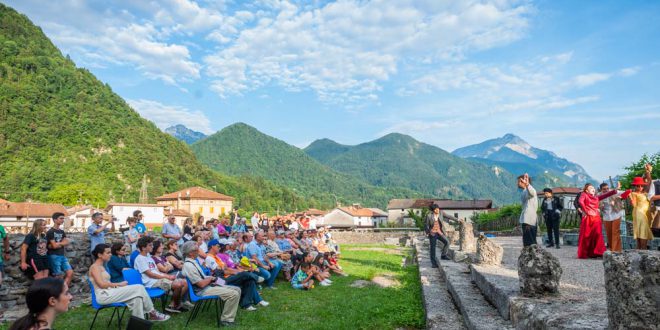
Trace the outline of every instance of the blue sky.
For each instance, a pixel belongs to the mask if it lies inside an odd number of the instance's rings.
[[[30,17],[60,49],[82,67],[87,68],[129,102],[140,113],[162,128],[179,123],[208,134],[235,122],[242,121],[300,148],[324,136],[347,145],[370,141],[390,132],[400,132],[449,151],[511,132],[539,148],[547,149],[584,166],[596,179],[616,174],[642,154],[660,152],[660,19],[660,1],[361,1],[204,1],[178,0],[148,1],[0,0]]]

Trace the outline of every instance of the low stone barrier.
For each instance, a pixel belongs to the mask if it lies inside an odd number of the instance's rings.
[[[397,242],[400,245],[406,245],[406,242],[410,240],[410,235],[418,234],[418,230],[385,231],[369,231],[365,230],[355,231],[330,231],[333,239],[339,244],[393,244]]]

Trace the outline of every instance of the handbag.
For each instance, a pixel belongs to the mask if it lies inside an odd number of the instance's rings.
[[[152,329],[154,323],[150,321],[145,319],[140,318],[133,316],[131,316],[128,322],[126,329],[129,330],[148,330]]]

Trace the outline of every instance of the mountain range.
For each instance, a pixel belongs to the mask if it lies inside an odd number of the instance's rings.
[[[176,125],[172,126],[165,129],[164,132],[187,144],[191,144],[196,142],[207,137],[204,133],[198,132],[188,128],[180,123]]]

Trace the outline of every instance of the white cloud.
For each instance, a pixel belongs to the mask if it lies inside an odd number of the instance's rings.
[[[255,20],[254,24],[240,30],[227,28],[214,31],[209,37],[225,45],[204,60],[208,75],[213,77],[212,89],[222,97],[241,94],[268,84],[274,84],[290,91],[312,90],[323,102],[353,104],[373,100],[382,89],[382,85],[400,70],[402,62],[421,63],[435,63],[448,59],[462,58],[468,52],[500,46],[521,38],[527,30],[527,20],[532,8],[526,2],[514,3],[505,2],[483,3],[475,1],[460,2],[414,1],[396,2],[378,0],[369,2],[357,1],[339,1],[317,8],[290,3],[286,1],[271,3],[273,11],[246,18]]]
[[[214,132],[211,128],[210,120],[200,111],[194,111],[180,106],[166,105],[156,101],[143,99],[127,100],[130,106],[140,113],[140,115],[153,122],[162,129],[178,124],[182,124],[189,128],[206,134],[210,134]]]
[[[590,74],[585,74],[574,77],[573,82],[574,85],[579,88],[590,86],[599,82],[608,80],[613,75],[602,73],[588,73]]]

